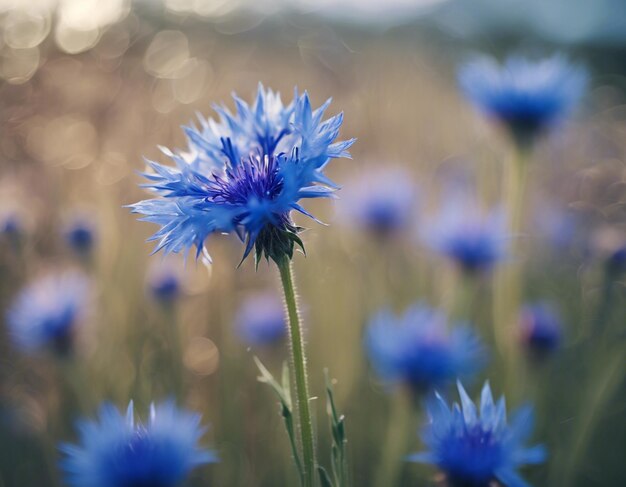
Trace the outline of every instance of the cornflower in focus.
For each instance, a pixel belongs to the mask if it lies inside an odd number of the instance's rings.
[[[411,390],[417,393],[423,393],[438,387],[443,387],[459,377],[471,378],[485,363],[485,351],[478,336],[466,325],[458,324],[453,327],[448,327],[448,319],[443,311],[419,303],[409,308],[402,316],[397,316],[388,310],[380,311],[371,319],[366,332],[365,343],[370,360],[376,371],[383,379],[393,383],[399,382],[409,386]]]
[[[516,470],[523,465],[542,463],[547,455],[544,447],[540,445],[529,447],[524,445],[533,430],[533,412],[530,406],[521,408],[514,416],[510,423],[507,423],[505,402],[503,396],[495,403],[488,383],[484,384],[481,395],[480,410],[471,400],[460,382],[458,386],[461,404],[456,403],[450,408],[445,400],[438,394],[428,404],[429,421],[422,431],[421,438],[429,451],[410,455],[407,460],[416,462],[433,464],[445,475],[448,487],[491,487],[500,483],[507,487],[529,487]]]
[[[261,292],[247,297],[241,305],[237,313],[235,321],[236,325],[236,329],[241,338],[249,345],[269,345],[277,342],[284,338],[287,328],[286,329],[284,306],[281,300],[276,294],[267,292]]]
[[[6,317],[10,336],[17,347],[27,353],[32,353],[48,347],[60,354],[64,355],[72,351],[77,326],[84,317],[90,303],[90,281],[84,276],[74,271],[46,276],[32,283],[20,292],[8,310]]]
[[[498,207],[487,212],[482,210],[472,201],[463,197],[450,199],[436,217],[426,224],[423,228],[422,237],[427,246],[456,263],[465,273],[472,274],[488,271],[497,263],[505,257],[507,253],[509,242],[506,220],[504,214]]]
[[[144,185],[158,197],[131,205],[132,211],[144,215],[143,220],[158,224],[162,227],[150,238],[158,242],[154,251],[188,253],[192,246],[196,246],[196,258],[202,254],[206,260],[211,260],[204,247],[206,238],[213,233],[235,233],[245,244],[242,263],[254,248],[257,267],[263,257],[276,263],[280,274],[289,321],[291,350],[291,371],[294,376],[302,463],[294,455],[304,487],[313,487],[317,473],[313,427],[310,411],[305,351],[303,342],[291,263],[295,246],[304,247],[299,235],[301,229],[294,224],[290,214],[294,210],[316,220],[299,202],[304,198],[330,198],[338,187],[322,172],[332,158],[349,157],[347,150],[354,140],[336,142],[343,119],[343,113],[323,121],[324,113],[330,103],[330,99],[316,110],[312,110],[308,94],[294,93],[294,99],[285,106],[279,95],[259,84],[256,100],[250,105],[234,95],[236,111],[233,115],[225,106],[215,106],[221,120],[199,118],[200,128],[192,126],[186,128],[189,150],[185,153],[162,150],[175,162],[175,168],[148,161],[153,172],[144,174],[149,183]]]
[[[177,409],[172,401],[151,406],[149,423],[143,424],[135,421],[132,401],[125,416],[116,408],[109,404],[101,405],[98,421],[84,421],[79,424],[79,445],[64,444],[60,446],[65,458],[61,464],[68,484],[75,487],[174,487],[180,485],[194,468],[204,464],[217,461],[216,455],[211,451],[203,449],[197,444],[206,430],[200,424],[200,415]]]
[[[200,119],[200,128],[190,126],[185,128],[189,143],[189,151],[185,153],[164,152],[174,161],[176,168],[147,161],[154,172],[144,174],[150,182],[144,185],[158,197],[131,205],[132,211],[145,215],[142,219],[162,226],[151,239],[158,242],[155,251],[162,249],[166,252],[187,252],[195,244],[199,256],[208,235],[219,232],[235,232],[245,244],[244,259],[254,247],[257,261],[263,256],[276,260],[292,256],[295,245],[303,246],[291,217],[292,209],[313,218],[300,204],[301,199],[330,197],[337,186],[322,173],[330,158],[349,157],[347,150],[354,140],[335,142],[343,119],[342,113],[322,121],[330,100],[316,110],[312,109],[307,92],[297,95],[287,106],[282,103],[280,95],[259,85],[257,96],[252,106],[234,95],[237,110],[234,115],[224,106],[215,106],[220,121]]]
[[[411,225],[417,197],[416,193],[417,189],[409,173],[400,169],[380,169],[373,172],[364,174],[347,189],[343,193],[338,209],[338,215],[343,222],[365,231],[378,238],[385,239],[406,232]]]
[[[587,84],[587,72],[579,66],[570,63],[562,56],[556,55],[536,62],[517,56],[509,57],[501,66],[493,58],[483,57],[467,63],[459,69],[458,78],[461,89],[470,102],[480,111],[503,124],[520,147],[527,147],[542,132],[568,115],[582,96]]]
[[[554,307],[545,301],[524,306],[520,315],[520,330],[522,341],[530,352],[540,357],[548,354],[557,349],[560,344],[562,336],[562,328],[561,319]]]

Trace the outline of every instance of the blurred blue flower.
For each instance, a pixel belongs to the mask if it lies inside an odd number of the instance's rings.
[[[370,321],[366,331],[365,345],[371,361],[376,371],[383,379],[393,382],[402,382],[416,392],[425,392],[437,387],[442,387],[460,377],[470,378],[481,368],[485,361],[485,351],[478,336],[467,325],[457,325],[449,330],[447,317],[444,312],[419,303],[409,308],[402,316],[397,316],[388,310],[379,311]]]
[[[182,289],[181,276],[174,268],[164,265],[159,265],[152,268],[148,274],[148,287],[151,294],[156,300],[165,304],[171,304],[180,296]]]
[[[413,219],[414,208],[417,197],[417,189],[412,180],[411,175],[401,169],[390,169],[386,168],[365,173],[357,180],[352,182],[350,189],[344,192],[338,208],[338,216],[347,224],[360,228],[378,237],[384,238],[407,231]]]
[[[537,61],[533,61],[519,57],[510,57],[500,66],[494,59],[483,57],[468,63],[461,67],[458,74],[460,86],[466,97],[481,111],[506,125],[518,142],[526,143],[544,129],[566,116],[580,99],[586,87],[588,78],[586,70],[576,65],[571,64],[562,56],[556,55]]]
[[[23,223],[20,217],[17,213],[13,212],[7,212],[7,213],[0,215],[0,235],[8,238],[12,240],[18,239],[23,233]]]
[[[65,241],[69,248],[79,254],[86,254],[90,253],[95,243],[96,237],[96,230],[94,225],[91,220],[83,217],[76,217],[67,223],[63,231],[63,234]]]
[[[520,320],[520,324],[522,340],[529,350],[542,355],[554,351],[560,344],[562,336],[562,328],[561,319],[555,308],[550,304],[546,302],[539,302],[524,306],[521,312]]]
[[[76,326],[84,316],[89,304],[90,281],[84,276],[74,271],[46,276],[36,281],[21,291],[7,311],[7,322],[10,335],[17,347],[26,352],[35,352],[47,346],[62,354],[70,352],[73,345],[74,334]]]
[[[509,240],[504,212],[498,208],[485,212],[479,209],[475,203],[467,198],[450,198],[440,213],[428,224],[423,227],[422,234],[423,240],[429,247],[454,261],[462,269],[468,273],[473,273],[490,270],[496,263],[504,258],[507,253]]]
[[[274,343],[282,339],[286,333],[285,312],[283,302],[276,294],[268,292],[264,292],[248,296],[241,305],[236,316],[236,329],[241,338],[247,343],[251,345],[266,345]]]
[[[479,411],[459,381],[458,386],[461,404],[456,403],[450,408],[444,399],[438,394],[428,404],[429,423],[424,427],[421,438],[430,451],[409,455],[408,461],[434,464],[443,472],[450,487],[492,487],[496,481],[507,487],[529,487],[516,470],[522,465],[542,463],[546,456],[545,448],[540,445],[529,447],[523,446],[533,429],[533,412],[530,406],[523,407],[514,416],[510,424],[507,423],[505,402],[503,396],[495,404],[488,382],[483,386]]]
[[[80,441],[78,445],[62,444],[61,449],[65,456],[61,464],[67,483],[74,487],[174,487],[180,484],[194,468],[203,464],[217,461],[215,453],[198,447],[198,442],[205,430],[200,424],[200,415],[177,409],[172,401],[151,406],[150,419],[148,424],[135,423],[133,405],[131,401],[125,417],[114,405],[106,404],[101,407],[98,421],[84,421],[79,424]]]
[[[606,267],[609,272],[618,275],[626,272],[626,245],[623,245],[612,251],[608,258],[606,262]]]
[[[166,252],[188,252],[195,244],[198,256],[203,251],[205,239],[214,232],[235,232],[245,243],[244,258],[256,247],[256,257],[279,258],[292,255],[295,244],[301,245],[297,229],[292,222],[290,216],[292,209],[313,218],[298,202],[303,198],[330,197],[337,186],[322,173],[330,158],[349,157],[348,149],[354,140],[335,142],[343,119],[343,114],[321,121],[330,99],[320,108],[312,110],[307,92],[300,96],[296,92],[290,104],[284,106],[279,95],[259,85],[256,101],[251,105],[234,95],[237,111],[233,115],[225,106],[215,106],[220,121],[200,119],[200,127],[190,126],[185,128],[190,149],[184,154],[163,150],[174,161],[176,168],[147,161],[154,172],[143,174],[150,182],[145,185],[159,197],[131,205],[132,211],[144,215],[143,220],[161,225],[161,229],[150,238],[158,242],[155,251],[162,249]]]
[[[580,223],[575,214],[561,209],[556,206],[544,201],[540,201],[534,212],[533,224],[543,239],[555,250],[561,252],[579,244]]]
[[[0,245],[4,241],[15,251],[19,250],[20,247],[23,242],[26,231],[26,225],[24,220],[24,216],[17,211],[13,210],[14,211],[5,211],[0,214]]]

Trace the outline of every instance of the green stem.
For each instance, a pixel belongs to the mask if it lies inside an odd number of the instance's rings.
[[[572,446],[567,466],[561,479],[565,482],[561,485],[573,485],[573,476],[580,471],[578,467],[581,458],[595,429],[596,424],[602,417],[603,409],[612,397],[616,387],[622,383],[623,371],[623,357],[621,353],[616,353],[610,360],[603,369],[592,376],[600,378],[591,390],[589,395],[583,400],[583,405],[580,410],[581,414],[572,436]]]
[[[506,357],[507,367],[512,380],[519,372],[517,352],[511,332],[511,327],[516,321],[522,295],[522,255],[519,239],[522,227],[522,221],[528,161],[530,154],[528,148],[517,147],[512,159],[507,167],[507,178],[504,197],[507,205],[509,232],[512,239],[511,246],[511,261],[502,266],[497,272],[495,277],[494,300],[494,333],[497,347],[502,356]]]
[[[276,262],[280,273],[289,324],[288,328],[291,347],[291,368],[295,379],[296,393],[296,405],[299,417],[299,427],[302,451],[304,487],[313,487],[316,468],[313,429],[310,411],[307,373],[305,352],[299,315],[291,262],[286,256]]]
[[[184,356],[180,330],[177,319],[176,309],[173,303],[167,303],[162,310],[164,319],[163,323],[165,334],[169,348],[169,367],[171,375],[171,385],[177,400],[182,401],[184,397],[185,388],[184,387]]]
[[[613,281],[614,275],[607,269],[604,274],[604,279],[603,279],[601,300],[598,309],[596,318],[592,325],[592,335],[599,335],[608,328],[608,322],[610,318],[613,299]]]
[[[376,486],[392,486],[399,485],[398,481],[402,472],[403,462],[401,460],[407,451],[408,441],[408,436],[412,431],[411,425],[412,405],[406,390],[399,390],[392,398],[391,410],[389,416],[389,421],[387,425],[386,436],[383,444],[381,461],[376,474]]]

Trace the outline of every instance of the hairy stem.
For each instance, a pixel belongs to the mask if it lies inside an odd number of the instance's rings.
[[[291,353],[291,367],[295,382],[296,392],[296,407],[298,412],[300,437],[302,450],[304,487],[311,487],[315,485],[314,476],[316,472],[315,452],[313,430],[309,404],[308,379],[306,365],[306,359],[299,314],[297,304],[295,286],[293,280],[293,272],[290,260],[286,256],[276,262],[280,273],[289,325],[288,325]]]

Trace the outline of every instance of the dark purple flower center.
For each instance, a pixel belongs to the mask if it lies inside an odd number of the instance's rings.
[[[214,202],[225,204],[244,205],[254,201],[271,201],[279,195],[283,187],[283,179],[279,171],[277,158],[273,156],[254,155],[227,169],[225,177],[215,176],[212,182],[209,199]]]
[[[502,462],[502,446],[491,430],[484,430],[479,424],[471,427],[466,427],[460,436],[456,430],[451,431],[447,440],[443,442],[440,454],[441,461],[440,466],[445,472],[453,487],[488,487],[494,476],[494,472]]]
[[[147,430],[141,426],[136,428],[127,442],[121,445],[115,450],[107,463],[103,467],[108,470],[107,476],[115,480],[115,485],[122,487],[174,487],[170,470],[178,470],[177,466],[168,467],[167,461],[177,462],[176,458],[167,459],[163,457],[162,453]]]

